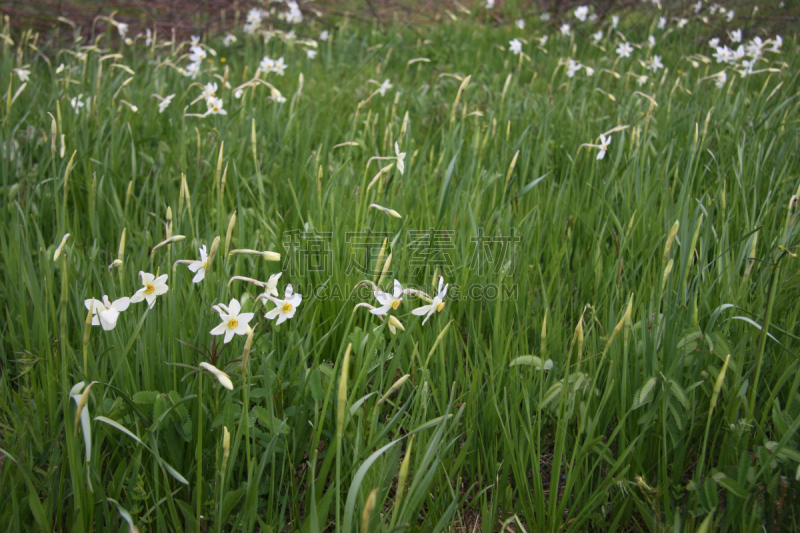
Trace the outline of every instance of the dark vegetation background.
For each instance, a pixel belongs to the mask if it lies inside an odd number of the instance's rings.
[[[88,38],[105,31],[108,23],[97,18],[115,13],[115,19],[130,24],[129,36],[133,37],[147,28],[156,29],[161,36],[171,36],[173,30],[178,37],[202,33],[214,34],[241,26],[249,8],[260,6],[270,9],[270,0],[16,0],[3,0],[0,4],[0,13],[10,18],[13,32],[18,33],[29,28],[53,38],[72,36],[77,30]],[[577,5],[592,5],[599,21],[613,13],[631,13],[645,11],[672,18],[684,16],[694,18],[696,0],[662,1],[660,6],[648,0],[496,0],[493,10],[485,9],[486,0],[297,0],[305,18],[324,21],[347,16],[354,19],[384,23],[396,21],[423,25],[452,20],[453,16],[460,18],[472,18],[483,24],[496,25],[508,23],[518,18],[537,19],[542,12],[549,12],[554,26],[569,18],[570,13]],[[746,36],[748,28],[771,34],[781,32],[786,36],[796,34],[800,25],[800,0],[704,0],[704,12],[714,3],[734,10]],[[717,17],[709,17],[709,31],[717,30],[713,26]]]

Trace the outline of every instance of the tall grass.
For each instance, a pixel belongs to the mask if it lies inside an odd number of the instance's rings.
[[[596,47],[587,36],[553,37],[542,51],[531,37],[545,28],[480,30],[464,21],[427,28],[424,36],[400,26],[385,32],[351,23],[340,24],[311,60],[298,43],[245,37],[209,58],[197,82],[218,82],[227,116],[184,117],[200,88],[168,64],[185,65],[185,51],[162,37],[150,46],[117,47],[115,34],[61,48],[27,32],[2,45],[0,83],[8,85],[0,132],[2,159],[0,445],[2,456],[0,524],[13,531],[100,531],[136,527],[141,531],[501,531],[671,530],[784,531],[797,529],[800,408],[796,321],[800,310],[796,247],[799,131],[796,42],[787,40],[770,73],[730,77],[721,90],[705,79],[719,67],[685,60],[706,45],[693,22],[684,31],[657,32],[656,50],[637,49],[635,58],[658,52],[667,67],[640,86],[628,72],[643,73],[635,59],[616,60],[614,32]],[[295,317],[277,327],[265,319],[258,287],[231,277],[266,279],[283,265],[230,249],[272,250],[298,263],[307,252],[284,232],[318,231],[331,260],[326,271],[287,269],[282,278],[305,297]],[[383,289],[395,279],[435,296],[439,274],[452,284],[446,306],[425,323],[409,311],[423,301],[407,294],[396,315],[406,328],[396,332],[355,304],[374,298],[354,287],[365,279],[377,282],[389,252],[393,255]],[[151,308],[133,303],[110,332],[88,325],[84,299],[129,296],[141,287],[138,271],[169,275],[169,291]],[[251,347],[242,336],[226,344],[208,333],[219,321],[211,306],[235,298],[256,315]],[[264,55],[287,58],[287,74],[267,78],[288,100],[279,106],[260,85],[235,100],[230,89],[249,79]],[[348,272],[352,235],[367,230],[388,234],[385,253],[355,256],[371,273]],[[450,266],[431,256],[418,268],[412,230],[444,230]],[[199,285],[177,260],[197,259],[197,248],[218,238],[220,248]],[[479,236],[520,238],[503,258],[497,240],[489,245],[496,262],[482,269],[471,263]],[[366,186],[394,153],[395,141],[406,154],[404,174],[388,168],[371,189]],[[206,360],[232,376],[232,392],[197,366]],[[618,126],[604,160],[585,145]],[[596,69],[567,79],[562,61],[571,56]],[[12,69],[29,63],[32,79],[12,103],[20,82]],[[527,36],[522,60],[503,49],[513,36]],[[511,287],[495,299],[469,287]],[[92,102],[75,114],[69,100],[80,93]],[[649,28],[632,28],[626,38],[645,43]],[[176,98],[160,115],[153,93]],[[396,210],[402,219],[368,208],[372,202]],[[394,86],[384,95],[371,95],[385,78]],[[186,239],[151,250],[172,234]],[[313,38],[319,29],[309,24],[297,33]],[[57,261],[53,254],[66,233],[70,234]]]

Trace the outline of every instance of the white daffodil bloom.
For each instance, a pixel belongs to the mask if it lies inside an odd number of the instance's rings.
[[[164,112],[170,104],[172,100],[175,96],[175,94],[174,93],[167,96],[160,101],[158,105],[159,113],[160,114]]]
[[[732,61],[733,57],[733,52],[729,49],[727,45],[721,47],[717,47],[715,52],[713,56],[718,63],[726,63]]]
[[[187,67],[185,72],[185,76],[195,79],[199,73],[200,67],[200,61],[196,62],[193,62]]]
[[[688,24],[689,20],[685,18],[680,18],[677,23],[678,28],[681,29],[682,29]]]
[[[75,111],[76,115],[80,112],[80,108],[84,107],[84,103],[82,100],[82,94],[80,94],[76,97],[73,97],[70,101],[70,103],[72,107]]]
[[[193,34],[190,38],[190,45],[193,47],[199,46],[200,38],[200,36],[194,35]]]
[[[776,35],[776,37],[770,41],[772,45],[772,48],[768,51],[779,53],[781,47],[783,43],[782,37],[780,35]]]
[[[314,59],[317,55],[317,50],[312,49],[308,49],[306,50],[307,58],[312,59]]]
[[[396,162],[396,166],[399,172],[403,175],[405,166],[404,165],[404,160],[407,152],[400,152],[399,146],[398,142],[395,142],[395,148],[397,161]]]
[[[196,274],[192,280],[193,283],[197,283],[203,280],[205,276],[205,269],[207,268],[208,260],[207,249],[205,245],[203,245],[199,248],[200,260],[190,262],[188,265],[188,269],[192,272]]]
[[[661,17],[659,18],[658,29],[663,29],[665,28],[667,23],[667,19],[665,17]]]
[[[227,33],[223,38],[222,42],[225,47],[229,46],[237,41],[237,38],[231,33]]]
[[[272,72],[274,67],[275,61],[267,56],[265,56],[261,61],[259,65],[260,70],[265,73]]]
[[[422,306],[411,311],[415,316],[425,316],[422,324],[423,326],[434,312],[441,312],[444,308],[446,303],[444,299],[446,296],[449,284],[445,285],[443,277],[440,277],[438,294],[433,299],[431,304]]]
[[[264,294],[261,296],[265,298],[269,295],[274,297],[278,296],[277,284],[282,275],[282,272],[271,275],[266,285]]]
[[[147,28],[145,34],[145,44],[148,48],[152,43],[152,30],[149,28]]]
[[[711,39],[710,39],[708,43],[710,47],[714,48],[715,50],[719,45],[720,39],[716,37]]]
[[[221,385],[229,390],[233,390],[233,384],[229,376],[224,372],[215,367],[209,363],[205,362],[201,362],[199,366],[211,373],[215,376]]]
[[[568,36],[571,34],[571,27],[568,23],[564,23],[560,28],[561,35]]]
[[[604,35],[602,30],[598,30],[598,31],[591,35],[594,42],[595,43],[599,43],[602,39]]]
[[[588,16],[589,12],[589,6],[582,5],[575,9],[574,14],[577,19],[582,22],[585,22]]]
[[[516,38],[509,42],[509,50],[512,54],[517,55],[519,55],[522,51],[522,44],[520,40]]]
[[[119,315],[129,307],[130,302],[130,298],[124,297],[111,302],[105,294],[102,301],[93,298],[85,300],[85,308],[93,312],[92,325],[94,326],[101,325],[104,331],[109,331],[115,328]]]
[[[727,75],[725,71],[724,70],[713,76],[716,78],[715,82],[716,88],[720,88],[724,87],[727,81]]]
[[[218,85],[215,83],[207,83],[203,88],[202,96],[204,100],[208,100],[211,98],[216,96],[216,92],[218,89]]]
[[[664,67],[664,66],[661,60],[661,56],[655,55],[651,59],[647,67],[651,71],[656,72],[660,69]]]
[[[517,19],[515,22],[516,27],[520,29],[521,30],[525,28],[525,20],[523,19]]]
[[[195,45],[190,48],[189,60],[193,63],[197,63],[205,60],[207,56],[207,52],[201,47]]]
[[[616,52],[620,58],[625,58],[630,57],[633,51],[633,47],[627,42],[622,42],[624,43],[620,43],[616,50]]]
[[[613,15],[612,18],[612,27],[613,29],[617,29],[619,24],[620,18],[619,16],[615,15]]]
[[[742,40],[742,31],[740,28],[729,33],[732,42],[737,43],[741,42]]]
[[[605,137],[602,133],[600,136],[600,143],[599,145],[600,151],[597,156],[596,160],[602,160],[605,156],[611,142],[612,136]]]
[[[382,95],[380,96],[385,96],[386,92],[393,87],[388,78],[383,82],[378,89],[378,92]]]
[[[124,39],[128,33],[129,27],[127,23],[118,22],[117,25],[118,32],[120,36]]]
[[[281,300],[269,295],[267,297],[277,306],[266,314],[265,318],[272,320],[277,317],[276,326],[293,317],[297,308],[302,303],[302,295],[294,293],[291,285],[287,285],[285,292],[285,298]]]
[[[210,334],[215,336],[224,335],[224,343],[228,343],[232,339],[234,335],[243,335],[247,334],[249,321],[253,318],[254,313],[240,313],[241,307],[239,301],[232,298],[227,308],[227,313],[220,311],[220,316],[222,323],[211,330]]]
[[[587,76],[588,77],[589,77],[593,76],[594,72],[595,72],[593,68],[587,66],[583,68],[585,68],[585,72]]]
[[[390,310],[397,310],[400,306],[402,302],[403,288],[398,280],[394,279],[393,293],[392,294],[378,290],[374,290],[374,295],[381,305],[381,307],[375,309],[371,309],[370,313],[381,316],[386,314]]]
[[[163,274],[157,278],[152,274],[141,271],[139,273],[142,281],[143,287],[136,292],[130,299],[130,303],[137,303],[146,300],[150,308],[153,308],[157,297],[164,294],[169,290],[166,284],[167,274]]]
[[[570,78],[574,77],[577,72],[582,68],[582,64],[579,62],[572,60],[574,59],[569,59],[567,65],[566,75]]]
[[[287,66],[284,61],[283,56],[274,61],[273,67],[273,71],[278,75],[283,76],[285,72]]]
[[[227,111],[223,107],[223,102],[221,98],[213,97],[213,96],[208,98],[206,102],[208,107],[207,111],[204,115],[217,115],[215,114],[223,115],[227,115]]]
[[[25,82],[29,81],[30,74],[30,70],[23,68],[16,68],[12,71],[17,75],[21,82]]]
[[[321,41],[328,41],[329,37],[329,30],[323,30],[320,34],[319,38],[320,38]]]

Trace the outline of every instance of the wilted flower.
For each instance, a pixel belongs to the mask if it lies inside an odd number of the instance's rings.
[[[400,152],[399,146],[398,142],[395,142],[395,146],[396,156],[397,161],[396,164],[397,168],[402,176],[404,173],[404,160],[407,152]]]
[[[116,300],[112,303],[105,294],[102,301],[93,298],[85,300],[85,308],[93,312],[92,325],[95,326],[100,325],[105,331],[114,330],[120,313],[127,309],[130,303],[130,298],[124,297]]]
[[[141,271],[139,273],[143,286],[130,299],[130,303],[137,303],[146,300],[150,308],[154,306],[157,296],[165,294],[168,290],[166,283],[168,277],[166,273],[157,278],[152,274]]]
[[[213,374],[217,379],[221,385],[229,390],[233,390],[233,385],[231,380],[229,376],[224,372],[215,367],[209,363],[205,362],[201,362],[199,366]]]

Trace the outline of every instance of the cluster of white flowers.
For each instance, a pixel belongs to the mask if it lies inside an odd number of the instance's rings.
[[[188,58],[190,63],[185,70],[185,75],[195,80],[198,74],[199,74],[202,63],[207,57],[206,49],[200,44],[200,36],[191,36],[190,51]]]
[[[259,65],[260,71],[266,74],[273,73],[283,77],[287,66],[285,62],[283,57],[281,57],[276,60],[272,59],[266,55],[261,61]]]
[[[263,20],[268,14],[263,8],[251,8],[248,12],[246,18],[246,22],[243,28],[243,31],[248,34],[255,34],[261,27]]]
[[[709,41],[709,45],[715,49],[713,56],[717,63],[729,64],[737,68],[742,76],[754,73],[754,68],[757,62],[762,59],[765,51],[779,53],[783,42],[781,36],[777,35],[774,39],[768,39],[765,41],[760,37],[756,36],[746,44],[740,44],[735,49],[731,48],[727,45],[720,46],[720,38],[714,38]],[[742,39],[742,35],[741,30],[735,30],[729,34],[732,43],[741,43]]]

